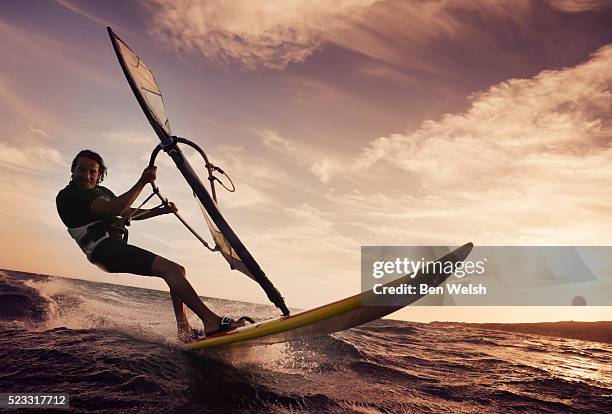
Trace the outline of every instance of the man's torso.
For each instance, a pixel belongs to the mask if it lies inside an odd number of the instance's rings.
[[[69,233],[77,242],[86,255],[90,257],[93,251],[102,240],[109,238],[115,240],[123,240],[126,230],[120,217],[97,215],[91,211],[91,203],[100,196],[110,201],[116,197],[110,189],[98,185],[92,189],[83,189],[74,184],[70,183],[57,194],[56,205],[59,216],[68,229]]]

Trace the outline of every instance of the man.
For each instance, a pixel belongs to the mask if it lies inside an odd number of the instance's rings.
[[[185,277],[185,269],[180,265],[153,253],[127,243],[125,223],[133,214],[136,221],[178,211],[173,203],[148,210],[143,209],[137,210],[130,207],[146,185],[156,180],[156,166],[147,167],[134,186],[120,196],[116,196],[108,189],[99,185],[106,175],[107,170],[101,156],[91,150],[82,150],[75,157],[71,166],[71,182],[56,196],[56,206],[61,219],[90,262],[111,273],[129,273],[148,276],[157,276],[163,278],[169,286],[176,319],[179,340],[186,342],[220,331],[225,331],[245,324],[244,317],[236,321],[230,318],[218,316],[205,305]],[[185,305],[191,309],[203,322],[205,329],[201,331],[190,328],[186,315]]]

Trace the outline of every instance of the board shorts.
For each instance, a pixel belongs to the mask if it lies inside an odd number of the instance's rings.
[[[91,258],[91,262],[99,267],[103,270],[110,273],[128,273],[147,276],[154,276],[152,269],[153,262],[157,255],[151,252],[146,250],[119,240],[107,239],[98,245],[92,253]]]

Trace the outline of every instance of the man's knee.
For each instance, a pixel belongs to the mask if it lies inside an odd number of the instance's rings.
[[[174,278],[184,278],[186,274],[185,268],[181,265],[158,256],[153,263],[153,273],[158,276],[163,278],[166,280]]]
[[[172,264],[173,265],[169,266],[167,270],[162,276],[166,281],[172,280],[176,280],[185,279],[186,271],[184,267],[176,263],[172,262],[171,261]]]
[[[174,266],[173,271],[178,277],[185,278],[186,274],[186,269],[181,265],[173,262]]]

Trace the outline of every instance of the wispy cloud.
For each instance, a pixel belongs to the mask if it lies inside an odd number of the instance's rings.
[[[284,208],[278,212],[283,218],[286,223],[285,225],[273,225],[258,233],[255,243],[268,251],[273,251],[274,255],[267,254],[268,260],[280,274],[285,274],[289,272],[297,265],[301,273],[320,272],[323,266],[330,266],[334,263],[334,269],[327,269],[339,277],[339,271],[347,271],[346,266],[349,261],[353,264],[357,261],[359,253],[359,240],[340,231],[336,226],[333,215],[309,204],[301,204]],[[344,257],[343,261],[338,262],[337,257]],[[317,257],[316,262],[307,257]],[[292,258],[291,262],[285,259]],[[305,257],[305,252],[309,253]]]
[[[497,239],[538,241],[535,237],[545,237],[550,242],[609,242],[609,225],[602,215],[612,204],[612,194],[608,184],[612,178],[612,147],[608,139],[612,134],[611,97],[612,77],[609,68],[612,63],[612,46],[599,49],[587,62],[575,67],[553,71],[545,71],[530,79],[511,79],[471,96],[471,107],[465,113],[447,114],[438,119],[424,122],[418,130],[409,134],[396,134],[375,139],[348,165],[344,174],[330,175],[331,181],[341,187],[343,179],[361,177],[369,188],[377,183],[378,193],[390,192],[394,195],[387,201],[370,191],[361,197],[344,193],[334,193],[330,197],[340,209],[357,212],[354,219],[369,212],[377,212],[387,220],[379,220],[385,226],[400,219],[413,220],[418,213],[418,229],[436,230],[441,235],[465,233],[468,227],[479,228],[479,236],[489,241]],[[579,216],[583,228],[569,224]],[[397,177],[390,181],[384,177]]]
[[[52,137],[51,136],[48,132],[41,128],[40,128],[30,125],[29,127],[28,125],[28,130],[38,136],[45,139],[49,139]]]
[[[331,158],[325,153],[323,149],[315,148],[281,136],[280,134],[272,130],[256,130],[255,132],[261,139],[264,145],[275,152],[282,157],[281,160],[288,161],[294,166],[300,166],[305,167],[323,183],[327,183],[330,177],[342,169],[342,163],[338,160]]]
[[[19,28],[4,22],[0,20],[0,33],[6,44],[0,50],[0,58],[8,68],[12,69],[16,73],[28,71],[44,65],[55,70],[61,69],[72,75],[88,80],[109,88],[117,88],[117,82],[100,72],[96,66],[88,63],[86,52],[78,50],[71,45],[54,40],[48,36]],[[19,50],[19,59],[15,59],[14,50]]]
[[[148,145],[152,142],[151,137],[153,134],[150,128],[146,128],[148,129],[124,131],[126,130],[118,130],[106,131],[100,134],[100,140],[105,141],[109,141],[117,144],[126,145]]]
[[[254,132],[256,132],[262,139],[264,145],[270,148],[276,149],[284,153],[293,157],[299,156],[303,149],[299,144],[287,139],[280,136],[276,131],[270,130],[258,130]]]
[[[578,41],[575,34],[564,30],[551,31],[544,25],[533,25],[533,15],[546,14],[553,21],[560,12],[573,14],[588,11],[601,11],[611,6],[605,1],[551,0],[547,3],[529,1],[447,0],[432,2],[416,2],[360,0],[347,0],[339,2],[252,1],[186,0],[178,3],[170,0],[152,0],[150,32],[158,39],[185,56],[198,56],[220,65],[236,65],[244,69],[285,69],[288,64],[302,62],[327,45],[340,46],[396,68],[410,68],[448,78],[461,78],[465,61],[473,61],[473,66],[495,67],[499,70],[508,66],[531,69],[538,60],[526,59],[526,54],[537,54],[543,59],[559,61],[572,55],[572,49],[561,51],[552,44],[566,39]],[[392,82],[411,81],[400,72],[371,66],[368,71],[375,76],[388,76]],[[551,35],[551,42],[541,40]]]
[[[61,228],[56,216],[54,201],[57,190],[63,186],[63,182],[68,165],[56,149],[45,145],[25,146],[19,147],[0,142],[0,203],[2,207],[0,211],[0,221],[4,230],[10,233],[15,231],[15,223],[19,222],[18,233],[21,238],[31,237],[36,238],[36,226]]]
[[[29,125],[29,134],[38,136],[38,138],[49,137],[45,129],[57,127],[57,120],[46,110],[37,103],[32,102],[23,96],[15,82],[7,76],[0,74],[0,105],[1,113],[0,118],[5,124],[16,125],[14,124]],[[5,140],[9,140],[9,137],[4,137]],[[38,132],[44,132],[44,134],[36,133]]]
[[[360,72],[366,75],[384,80],[395,84],[404,87],[407,85],[415,85],[422,81],[417,77],[401,71],[389,66],[381,65],[367,64],[360,69]]]
[[[89,20],[104,26],[108,25],[108,21],[102,19],[92,14],[87,12],[72,2],[65,0],[56,0],[57,3],[63,7]]]
[[[573,13],[578,13],[592,11],[599,11],[608,9],[612,7],[612,3],[607,0],[548,0],[548,2],[551,6],[560,10],[564,12]]]
[[[221,64],[238,63],[247,69],[268,68],[281,69],[290,63],[303,61],[317,50],[324,39],[323,30],[331,25],[343,27],[343,20],[360,13],[376,0],[346,0],[339,2],[317,1],[304,2],[282,1],[251,1],[247,0],[228,2],[217,0],[187,0],[179,3],[169,0],[151,0],[156,7],[152,8],[152,21],[151,30],[155,36],[183,53],[196,53],[214,62]]]
[[[11,168],[19,168],[25,172],[29,171],[38,172],[46,170],[52,166],[63,166],[65,163],[60,153],[57,149],[51,147],[40,145],[22,148],[10,145],[0,142],[0,165]]]

